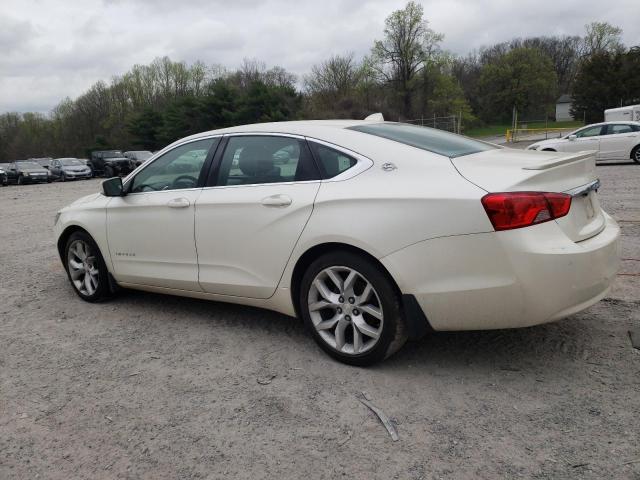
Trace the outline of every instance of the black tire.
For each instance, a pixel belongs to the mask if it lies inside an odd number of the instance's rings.
[[[93,303],[102,301],[113,296],[110,288],[108,271],[105,262],[97,245],[90,235],[83,231],[76,231],[70,235],[65,246],[63,263],[68,275],[69,280],[74,290],[82,300]],[[74,282],[70,270],[69,261],[70,250],[78,240],[82,242],[88,247],[87,257],[93,257],[98,268],[98,284],[93,294],[87,294],[81,291]]]
[[[638,145],[632,150],[631,155],[631,159],[635,162],[639,164],[640,164],[640,145]]]
[[[306,326],[311,333],[314,339],[323,350],[338,361],[351,365],[362,366],[369,366],[388,357],[397,351],[403,346],[407,339],[406,323],[403,315],[398,291],[392,280],[373,262],[363,256],[347,251],[338,250],[324,254],[310,264],[302,278],[298,303],[300,313]],[[318,274],[329,267],[345,267],[355,270],[369,282],[377,294],[383,315],[382,330],[375,344],[368,350],[361,354],[343,353],[325,341],[316,329],[310,314],[308,305],[309,293],[313,282]]]
[[[115,176],[115,174],[114,169],[110,166],[106,165],[104,171],[104,177],[107,178],[111,178]]]

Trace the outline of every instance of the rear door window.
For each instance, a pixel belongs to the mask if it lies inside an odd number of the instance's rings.
[[[319,176],[308,147],[304,140],[292,137],[263,135],[243,135],[229,137],[221,161],[216,185],[221,186],[248,185],[301,181],[318,180]]]
[[[625,124],[609,124],[607,130],[607,134],[611,135],[614,134],[632,133],[634,131],[631,125]]]

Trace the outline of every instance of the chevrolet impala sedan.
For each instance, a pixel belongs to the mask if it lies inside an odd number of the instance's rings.
[[[569,153],[517,151],[428,128],[376,120],[288,122],[242,126],[198,134],[171,144],[123,179],[113,178],[103,182],[103,191],[80,199],[58,212],[55,224],[58,250],[72,286],[82,299],[93,303],[108,298],[120,287],[257,306],[302,318],[320,347],[333,357],[349,364],[367,365],[393,354],[409,339],[418,338],[430,330],[496,329],[529,326],[562,319],[594,304],[607,294],[618,268],[619,226],[600,208],[594,152]]]

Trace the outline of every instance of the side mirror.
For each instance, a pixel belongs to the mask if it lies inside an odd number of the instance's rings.
[[[122,180],[120,177],[114,177],[107,180],[105,180],[102,184],[104,196],[111,197],[123,196],[125,195],[123,187]]]
[[[574,134],[570,135],[569,135],[568,139],[571,141],[572,141],[576,140],[577,136]]]

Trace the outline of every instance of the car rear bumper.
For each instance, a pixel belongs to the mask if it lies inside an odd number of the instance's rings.
[[[619,266],[619,227],[613,219],[606,214],[606,226],[599,234],[582,242],[574,243],[566,236],[554,221],[527,228],[507,231],[446,237],[420,242],[385,257],[381,261],[397,281],[403,294],[413,295],[426,316],[431,327],[436,330],[468,330],[524,327],[554,321],[588,308],[606,295],[617,273]]]

